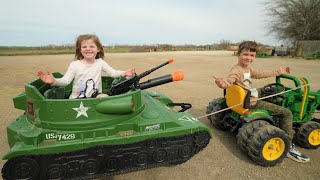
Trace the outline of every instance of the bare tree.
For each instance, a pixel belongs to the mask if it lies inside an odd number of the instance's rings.
[[[229,40],[221,39],[220,41],[220,45],[223,50],[224,50],[229,46],[231,45],[231,41]]]
[[[265,0],[264,3],[269,20],[267,22],[267,26],[270,33],[274,35],[281,40],[292,42],[303,40],[320,40],[320,0]]]

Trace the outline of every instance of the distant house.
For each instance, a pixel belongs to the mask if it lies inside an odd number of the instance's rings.
[[[228,46],[226,49],[226,50],[231,51],[238,51],[238,46]]]
[[[274,47],[266,46],[260,46],[258,51],[261,52],[263,52],[267,54],[268,55],[273,55],[272,52],[274,51]]]

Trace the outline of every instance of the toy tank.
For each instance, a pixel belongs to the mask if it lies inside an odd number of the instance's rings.
[[[175,103],[170,99],[160,92],[148,92],[144,89],[182,79],[184,75],[180,72],[151,79],[143,83],[139,83],[140,79],[174,60],[170,60],[158,66],[139,75],[134,76],[128,79],[123,78],[115,80],[109,77],[102,77],[104,93],[108,93],[110,97],[98,98],[67,99],[71,92],[72,84],[62,88],[56,88],[44,83],[39,79],[33,80],[25,85],[25,91],[13,99],[15,108],[25,110],[24,114],[19,117],[7,127],[7,133],[10,149],[2,159],[7,161],[2,169],[2,178],[7,179],[87,179],[102,176],[112,175],[168,164],[179,164],[185,162],[207,146],[211,137],[211,132],[207,127],[184,111],[190,108],[192,104],[184,103]],[[182,107],[179,112],[174,111],[176,105]],[[54,77],[63,77],[58,73],[54,73]]]

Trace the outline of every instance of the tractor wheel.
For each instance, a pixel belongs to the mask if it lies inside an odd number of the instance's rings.
[[[286,135],[284,131],[274,126],[270,125],[266,126],[263,126],[256,130],[250,138],[248,142],[248,154],[252,159],[254,161],[258,164],[262,166],[273,166],[277,164],[282,162],[282,161],[286,156],[289,149],[290,144],[290,140],[289,139]]]
[[[314,118],[310,121],[313,121],[319,123],[320,123],[320,119]]]
[[[248,149],[247,151],[248,140],[252,135],[252,133],[260,127],[263,126],[270,125],[267,121],[261,120],[255,120],[257,121],[253,121],[246,123],[244,123],[240,129],[238,131],[237,138],[237,142],[241,149],[242,150],[247,153]]]
[[[218,129],[222,130],[224,131],[229,129],[226,127],[225,126],[223,120],[226,114],[226,111],[221,112],[216,114],[209,115],[208,118],[213,125]],[[219,102],[221,99],[221,98],[219,99],[213,99],[209,104],[207,107],[206,113],[208,114],[224,109],[223,104]]]
[[[312,121],[311,121],[304,123],[298,130],[296,137],[297,138],[297,142],[303,147],[309,149],[317,149],[320,145],[320,123]]]

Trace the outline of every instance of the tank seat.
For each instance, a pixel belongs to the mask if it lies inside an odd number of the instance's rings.
[[[228,107],[232,107],[231,109],[235,112],[241,115],[245,113],[249,110],[251,93],[250,91],[247,91],[240,86],[235,84],[232,85],[226,89],[225,97],[226,99],[226,103]],[[239,106],[236,106],[237,105]],[[234,106],[236,107],[233,107]]]
[[[44,92],[44,94],[43,94],[46,99],[64,99],[65,97],[65,87],[61,87],[53,86],[52,87]]]

